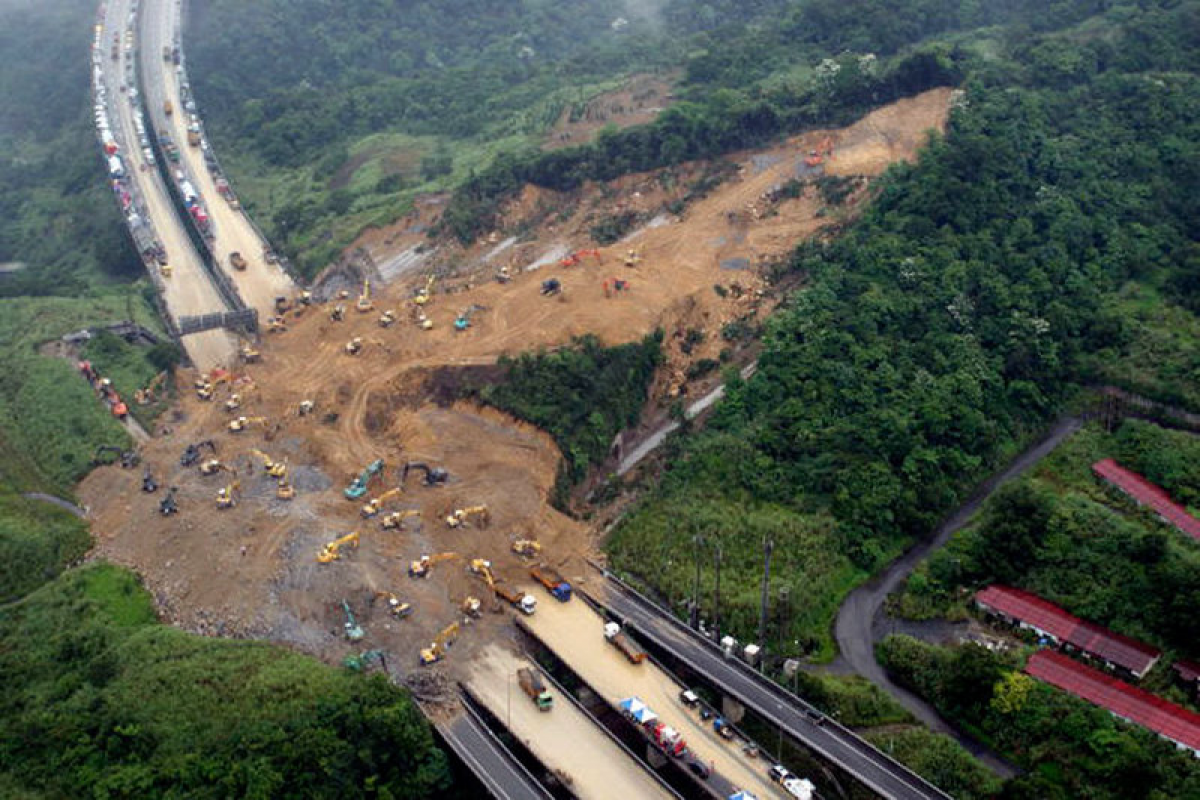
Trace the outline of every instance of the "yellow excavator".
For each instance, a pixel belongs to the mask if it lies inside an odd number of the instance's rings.
[[[239,416],[229,422],[228,429],[232,432],[241,432],[250,425],[255,424],[267,424],[267,418],[263,417],[253,417]]]
[[[340,559],[340,549],[347,545],[357,548],[360,536],[358,531],[354,531],[324,545],[317,557],[317,561],[322,564],[330,563],[336,560]]]
[[[427,278],[426,284],[418,290],[413,298],[413,302],[418,306],[422,306],[428,303],[431,298],[431,291],[435,281],[435,276],[431,273]]]
[[[363,288],[362,292],[357,299],[355,306],[356,310],[360,313],[366,313],[372,311],[375,307],[370,298],[370,283],[369,278],[364,280]]]
[[[294,498],[296,494],[296,490],[292,484],[288,482],[286,478],[281,478],[277,486],[276,493],[277,499],[284,500],[290,500]]]
[[[136,390],[134,393],[135,402],[139,405],[147,405],[154,402],[158,398],[156,393],[165,381],[167,377],[167,372],[163,371],[154,377],[147,385],[144,389]]]
[[[375,516],[381,511],[383,504],[389,500],[402,494],[402,489],[399,487],[395,487],[370,500],[361,507],[360,511],[362,518],[370,518]]]
[[[199,469],[202,475],[208,476],[216,474],[223,471],[230,472],[236,480],[237,474],[237,470],[223,463],[217,459],[213,458],[203,462],[199,465]]]
[[[224,510],[236,506],[240,496],[240,482],[235,479],[229,485],[219,488],[216,499],[216,505],[219,510]]]
[[[210,400],[213,398],[216,388],[222,384],[227,383],[232,379],[231,375],[224,372],[212,378],[205,377],[198,379],[196,383],[197,396],[202,400]]]
[[[249,394],[257,390],[256,384],[248,383],[245,388],[238,392],[232,393],[226,401],[224,405],[225,410],[231,413],[241,408],[244,403],[249,399]]]
[[[457,637],[459,630],[459,624],[455,621],[440,632],[429,647],[420,651],[420,661],[422,665],[430,665],[439,661],[443,658],[445,651]]]
[[[381,521],[381,526],[383,530],[396,529],[402,529],[404,520],[413,517],[420,517],[422,512],[418,509],[408,509],[390,513],[384,516]]]
[[[490,515],[486,505],[478,505],[455,510],[445,518],[446,524],[451,528],[457,528],[466,526],[471,520],[477,518],[480,526],[486,528],[490,522]]]
[[[253,347],[249,341],[243,339],[240,343],[239,352],[239,357],[243,363],[257,363],[261,361],[261,352]]]
[[[395,617],[399,619],[405,618],[411,615],[413,608],[411,604],[400,600],[394,593],[386,591],[376,591],[374,595],[374,599],[384,598],[387,600],[389,612]]]
[[[263,461],[263,468],[267,475],[276,478],[285,478],[287,474],[287,465],[283,462],[275,462],[270,456],[258,449],[253,449],[251,452]]]
[[[460,558],[457,553],[449,552],[436,554],[432,556],[424,555],[418,560],[410,562],[409,573],[410,577],[428,577],[430,570],[434,565],[443,561]]]
[[[512,551],[518,555],[532,557],[541,553],[542,547],[538,541],[530,539],[517,539],[512,544]]]

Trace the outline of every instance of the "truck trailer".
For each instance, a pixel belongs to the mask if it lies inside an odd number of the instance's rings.
[[[523,667],[518,670],[518,678],[521,688],[530,699],[534,701],[540,711],[549,712],[553,706],[553,697],[546,688],[540,674],[534,669],[527,667]]]

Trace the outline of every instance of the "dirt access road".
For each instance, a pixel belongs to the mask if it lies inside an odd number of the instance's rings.
[[[770,199],[771,189],[792,177],[813,143],[826,135],[818,130],[767,151],[736,155],[736,174],[686,210],[566,269],[544,254],[586,248],[590,214],[622,207],[656,208],[670,197],[657,176],[633,176],[565,198],[530,190],[506,212],[506,224],[519,225],[546,203],[578,209],[568,223],[552,217],[530,226],[531,240],[503,248],[485,241],[464,252],[440,245],[436,257],[447,260],[424,311],[434,324],[430,331],[413,325],[411,295],[421,276],[378,291],[373,312],[357,313],[351,297],[342,322],[330,319],[331,304],[287,314],[289,330],[263,339],[261,362],[237,367],[235,381],[218,387],[214,401],[204,402],[183,385],[183,400],[163,421],[168,431],[142,446],[143,460],[164,486],[178,486],[179,516],[160,517],[157,496],[141,494],[138,477],[115,466],[96,470],[80,486],[79,497],[91,509],[97,554],[140,571],[169,622],[201,632],[272,639],[336,662],[353,649],[382,648],[391,666],[417,671],[417,652],[450,622],[461,619],[460,604],[469,594],[488,600],[486,587],[464,567],[470,558],[488,558],[501,579],[528,590],[527,563],[509,548],[518,536],[540,540],[546,561],[568,572],[594,551],[598,533],[551,508],[548,501],[560,456],[549,436],[496,411],[443,399],[460,378],[451,367],[492,364],[501,354],[559,345],[588,332],[611,344],[638,339],[658,327],[667,330],[668,378],[699,357],[715,358],[724,344],[718,332],[729,319],[761,319],[775,301],[753,269],[727,269],[722,262],[742,258],[751,264],[787,256],[797,241],[852,214],[862,192],[846,207],[827,214],[811,187],[799,199]],[[886,107],[833,136],[839,141],[828,170],[877,174],[889,159],[912,158],[926,131],[945,124],[951,91],[938,90]],[[398,484],[397,467],[413,459],[447,468],[452,478],[441,488],[426,488],[414,477],[385,510],[419,509],[403,530],[384,531],[341,494],[349,479],[376,458],[389,467],[363,500]],[[435,671],[469,675],[471,656],[489,643],[512,636],[506,614],[489,613],[464,628],[454,649]],[[178,462],[185,445],[211,439],[219,459],[238,472],[206,477]],[[263,474],[256,448],[288,466],[296,499],[277,500],[274,480]],[[328,565],[314,558],[323,544],[357,529],[361,543]],[[452,529],[443,520],[451,510],[486,504],[491,522]],[[457,553],[419,581],[405,575],[410,560],[438,552]],[[352,648],[341,636],[344,598],[367,631],[367,639]],[[235,392],[250,423],[240,434],[229,431],[224,402]],[[416,607],[409,619],[393,619],[375,592],[392,592]],[[240,500],[234,508],[217,512],[214,497],[221,486],[236,488]],[[605,298],[602,282],[618,274],[630,282],[630,290]],[[538,285],[553,275],[566,287],[557,297],[542,297]],[[497,263],[514,264],[512,281],[502,284],[490,279]],[[479,307],[466,331],[454,331],[454,317],[469,307]],[[689,356],[681,348],[684,330],[706,332]],[[392,234],[394,249],[407,249],[425,234]],[[637,268],[620,266],[630,245],[642,251]],[[377,323],[382,310],[393,309],[399,321],[385,329]],[[354,337],[361,338],[361,352],[349,356],[344,347]],[[298,415],[301,400],[314,402],[314,414]],[[663,379],[654,390],[669,393],[671,380]],[[743,291],[713,291],[737,283]]]

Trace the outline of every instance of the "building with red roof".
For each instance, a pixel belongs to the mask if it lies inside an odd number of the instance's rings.
[[[1182,684],[1193,692],[1200,694],[1200,663],[1184,660],[1180,660],[1172,665],[1177,677]]]
[[[1200,756],[1200,715],[1078,662],[1056,651],[1040,650],[1031,656],[1025,668],[1027,674],[1101,707],[1119,717],[1148,729],[1173,742],[1179,747]]]
[[[983,610],[1023,629],[1034,631],[1039,636],[1138,679],[1142,678],[1157,662],[1161,656],[1161,651],[1146,644],[1114,632],[1093,623],[1081,620],[1055,604],[1027,591],[993,584],[976,594],[976,605]]]
[[[1121,466],[1114,459],[1105,459],[1092,464],[1092,470],[1096,476],[1121,490],[1139,504],[1150,508],[1166,522],[1200,542],[1200,521],[1189,513],[1184,507],[1174,502],[1166,492],[1140,475]]]

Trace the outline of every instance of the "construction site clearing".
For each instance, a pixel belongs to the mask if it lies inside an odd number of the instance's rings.
[[[630,176],[571,195],[578,209],[569,219],[543,211],[565,199],[531,187],[506,210],[504,230],[528,229],[521,242],[498,232],[466,250],[429,241],[413,218],[365,236],[359,244],[383,274],[393,259],[422,245],[426,251],[399,274],[371,275],[350,291],[286,300],[278,329],[247,348],[253,354],[208,375],[179,375],[179,401],[140,450],[141,463],[161,489],[143,493],[141,471],[114,464],[95,469],[78,488],[96,537],[94,556],[131,567],[142,575],[165,621],[198,633],[276,641],[334,663],[367,650],[382,651],[395,678],[418,672],[429,687],[471,680],[473,658],[496,659],[490,647],[515,641],[513,614],[530,615],[520,596],[536,598],[535,626],[560,618],[558,602],[531,577],[530,569],[543,564],[569,583],[584,573],[584,559],[599,557],[599,531],[552,508],[549,499],[561,455],[548,435],[493,409],[438,396],[437,383],[455,380],[456,369],[493,366],[499,356],[566,344],[574,337],[592,333],[607,345],[630,342],[662,327],[666,362],[652,388],[652,403],[690,391],[683,377],[697,360],[719,358],[722,327],[737,320],[760,321],[778,300],[759,267],[785,259],[800,241],[849,218],[868,195],[865,179],[843,205],[829,210],[811,184],[795,197],[780,196],[778,187],[799,177],[825,175],[870,179],[898,160],[913,159],[930,131],[945,128],[953,92],[942,88],[881,108],[844,130],[811,132],[765,151],[729,156],[734,172],[675,216],[661,210],[677,194],[654,175]],[[597,248],[587,234],[601,209],[637,211],[650,220],[611,246]],[[609,650],[600,629],[555,634],[593,639]],[[429,713],[437,714],[439,693],[419,692]],[[441,691],[448,714],[458,695]],[[169,491],[174,513],[159,509]],[[558,281],[558,291],[543,292],[546,281]]]

